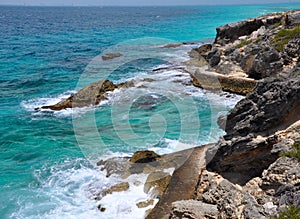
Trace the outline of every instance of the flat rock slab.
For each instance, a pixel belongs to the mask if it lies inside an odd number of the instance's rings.
[[[188,154],[189,156],[185,162],[174,172],[169,185],[166,191],[160,200],[155,207],[145,219],[162,219],[169,218],[169,215],[172,209],[172,203],[176,201],[183,200],[188,200],[193,198],[198,182],[201,171],[205,168],[206,162],[205,155],[206,151],[206,147],[205,146],[199,147],[188,150],[182,153]]]

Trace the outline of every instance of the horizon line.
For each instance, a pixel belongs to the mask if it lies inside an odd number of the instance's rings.
[[[220,4],[185,4],[167,5],[163,5],[159,4],[151,5],[146,4],[140,5],[110,5],[88,4],[90,5],[82,4],[70,4],[60,5],[52,4],[54,5],[44,4],[1,4],[0,2],[0,6],[11,6],[30,7],[163,7],[190,6],[221,6],[240,5],[268,5],[273,4],[271,5],[284,4],[295,4],[300,3],[300,2],[282,1],[284,2],[274,3],[242,3],[234,4],[236,3]]]

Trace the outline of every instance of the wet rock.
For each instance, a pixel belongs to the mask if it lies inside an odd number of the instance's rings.
[[[106,177],[108,177],[112,175],[113,174],[123,175],[128,170],[129,166],[129,162],[128,162],[130,158],[128,157],[114,157],[106,160],[100,160],[97,164],[101,169],[101,171],[106,171]]]
[[[104,206],[103,208],[101,204],[97,206],[99,207],[98,208],[100,212],[105,212],[106,210],[106,208]]]
[[[69,108],[80,107],[84,107],[99,104],[101,100],[105,100],[106,99],[105,94],[110,91],[112,91],[117,87],[111,81],[107,80],[100,80],[89,85],[79,91],[79,92],[72,95],[68,98],[54,105],[41,107],[41,109],[49,109],[58,111],[61,110]]]
[[[131,157],[129,161],[133,163],[146,163],[153,162],[159,159],[161,156],[152,151],[151,151],[145,150],[147,151],[136,151],[132,157]]]
[[[154,200],[152,199],[149,200],[140,202],[136,204],[138,208],[145,208],[154,204]]]
[[[129,190],[129,183],[127,182],[123,182],[121,183],[120,183],[110,187],[110,188],[102,190],[97,196],[95,199],[98,200],[100,200],[105,196],[109,194],[111,194],[115,192],[121,192]]]
[[[173,44],[168,44],[161,47],[162,48],[176,48],[183,45],[183,43],[175,43]]]
[[[108,53],[103,55],[102,56],[102,60],[106,61],[109,60],[117,58],[123,56],[123,54],[119,53]]]
[[[183,201],[179,201],[172,203],[172,210],[169,219],[180,219],[184,218],[195,219],[217,219],[218,217],[218,210],[216,205],[207,204],[200,201],[192,200],[181,200]]]
[[[168,173],[167,173],[160,171],[155,171],[157,172],[152,172],[147,178],[146,182],[144,186],[144,192],[147,193],[152,190],[152,194],[156,197],[160,198],[163,195],[169,184],[171,179],[171,175]]]

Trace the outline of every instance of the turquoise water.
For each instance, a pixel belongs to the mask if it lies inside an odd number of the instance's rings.
[[[126,155],[140,149],[152,149],[162,154],[213,141],[223,134],[216,124],[217,116],[229,110],[239,98],[232,96],[210,94],[195,88],[189,84],[189,76],[173,68],[180,67],[180,63],[187,59],[187,51],[204,41],[215,36],[215,28],[222,24],[277,11],[300,8],[300,4],[277,5],[170,7],[129,7],[125,8],[55,7],[0,7],[0,107],[0,218],[99,218],[96,202],[91,199],[93,189],[100,189],[119,179],[108,179],[95,168],[95,162],[102,156]],[[37,112],[33,108],[50,103],[55,103],[89,83],[106,77],[117,83],[133,79],[137,80],[135,87],[116,91],[108,95],[108,100],[99,106],[58,112],[47,111]],[[141,213],[136,210],[124,211],[120,195],[119,207],[100,216],[100,218],[132,218],[132,214]],[[121,52],[125,58],[104,62],[98,56],[108,52]],[[164,44],[196,41],[197,45],[187,45],[172,49],[161,48]],[[168,67],[172,70],[151,71],[159,67]],[[152,78],[153,82],[144,81],[145,78]],[[108,205],[116,200],[105,200]]]

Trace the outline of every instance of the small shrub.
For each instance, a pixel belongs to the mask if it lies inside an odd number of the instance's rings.
[[[237,49],[238,47],[238,49],[250,44],[251,42],[252,44],[252,40],[242,40],[236,47]]]
[[[300,219],[300,207],[296,207],[293,205],[291,206],[284,211],[281,212],[278,218],[279,219]]]
[[[293,149],[292,150],[282,154],[280,155],[283,156],[294,158],[293,157],[298,159],[299,163],[300,161],[300,141],[296,143],[292,146]]]
[[[284,48],[287,43],[292,39],[296,37],[300,37],[300,26],[298,26],[291,29],[283,29],[281,30],[277,33],[272,41],[272,43],[276,48],[277,50],[281,52]]]

